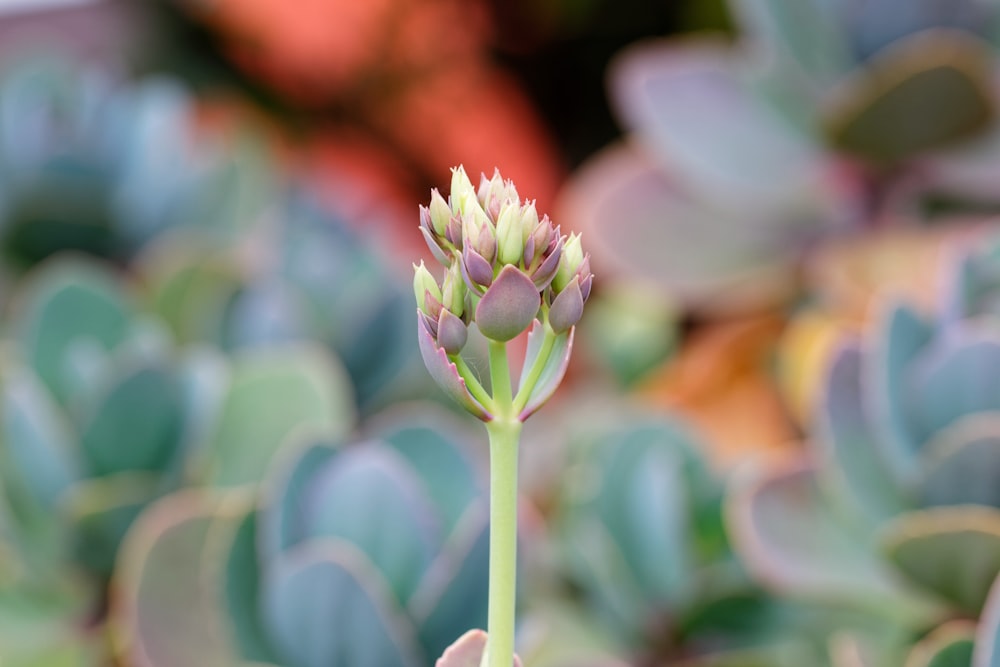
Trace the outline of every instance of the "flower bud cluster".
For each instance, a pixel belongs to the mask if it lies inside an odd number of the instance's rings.
[[[546,215],[539,219],[534,201],[521,201],[513,182],[503,180],[497,170],[491,179],[483,174],[478,188],[474,188],[462,166],[453,169],[450,194],[447,201],[435,188],[428,206],[420,206],[420,230],[434,257],[448,269],[440,286],[423,265],[415,266],[415,293],[423,327],[448,354],[457,354],[466,341],[465,328],[473,320],[488,339],[508,341],[526,330],[536,318],[547,321],[556,334],[567,331],[579,321],[592,284],[589,256],[583,253],[579,235],[563,236]]]

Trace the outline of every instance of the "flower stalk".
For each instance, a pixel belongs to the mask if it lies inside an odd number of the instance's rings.
[[[451,192],[447,200],[434,189],[428,206],[420,206],[420,230],[432,254],[447,269],[440,285],[423,263],[414,266],[414,290],[418,311],[418,339],[426,367],[440,387],[468,411],[485,423],[490,443],[490,563],[488,634],[481,667],[510,667],[514,664],[517,528],[517,469],[519,438],[523,422],[551,396],[563,378],[572,348],[573,334],[593,285],[588,256],[583,252],[579,236],[565,237],[546,215],[539,219],[534,202],[521,201],[513,183],[502,179],[498,171],[489,180],[484,174],[476,190],[461,166],[452,170]],[[490,391],[486,390],[461,355],[472,322],[488,342]],[[515,386],[513,382],[506,343],[527,333],[527,354]]]

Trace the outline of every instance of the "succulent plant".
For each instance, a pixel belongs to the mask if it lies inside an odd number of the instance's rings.
[[[0,434],[0,550],[5,554],[0,581],[0,611],[14,618],[0,634],[0,656],[18,666],[103,655],[102,624],[109,594],[106,586],[117,563],[120,544],[136,517],[156,499],[191,483],[231,486],[260,482],[279,441],[296,428],[315,428],[340,436],[353,428],[356,410],[346,374],[321,346],[264,346],[229,357],[203,345],[177,348],[165,327],[156,318],[142,312],[131,286],[117,271],[93,259],[56,255],[32,271],[16,292],[3,327],[6,340],[0,360],[0,396],[3,418]],[[22,628],[7,640],[6,628]]]
[[[409,333],[415,324],[407,287],[387,266],[386,258],[342,216],[303,187],[289,186],[275,197],[276,204],[268,215],[248,222],[239,236],[219,236],[210,229],[188,229],[156,239],[134,265],[143,280],[152,309],[162,317],[181,341],[208,341],[230,351],[279,342],[312,340],[326,343],[344,363],[354,386],[355,399],[366,414],[393,400],[411,398],[424,389],[416,347]]]
[[[587,649],[606,658],[592,664],[662,664],[750,666],[818,664],[814,624],[834,614],[833,610],[788,604],[764,592],[747,575],[730,546],[723,522],[724,478],[707,467],[699,452],[704,447],[678,419],[602,397],[572,408],[587,416],[567,428],[548,429],[536,436],[549,443],[554,431],[565,440],[566,461],[560,466],[563,492],[551,512],[551,530],[557,545],[556,571],[546,576],[568,577],[570,594],[562,593],[576,609],[584,609],[583,628],[589,625],[591,637],[610,633],[610,646]],[[530,651],[526,645],[521,654],[531,661],[536,651],[565,657],[543,663],[548,667],[571,667],[593,656],[555,649],[565,641],[555,634]],[[552,625],[548,603],[529,597],[528,628],[534,623]],[[568,423],[564,415],[553,414],[559,425]]]
[[[157,233],[176,226],[209,224],[218,230],[236,231],[245,219],[264,209],[269,173],[249,142],[235,151],[198,124],[198,109],[184,87],[168,78],[149,79],[133,84],[114,80],[110,74],[53,56],[43,59],[14,59],[0,78],[0,241],[6,259],[26,266],[60,250],[78,250],[118,259],[128,258]]]
[[[993,186],[1000,163],[1000,138],[995,91],[1000,12],[995,5],[968,0],[919,0],[902,7],[890,0],[855,2],[848,0],[734,0],[728,4],[742,29],[737,45],[704,39],[664,40],[637,44],[625,51],[609,69],[610,96],[628,136],[584,167],[567,190],[561,217],[574,220],[592,239],[595,260],[603,270],[659,282],[673,288],[689,308],[705,311],[746,310],[787,295],[796,282],[788,279],[802,250],[820,238],[869,225],[894,214],[940,210],[931,200],[967,207],[999,204]]]
[[[873,656],[869,665],[900,664],[913,636],[950,619],[979,617],[983,612],[990,586],[1000,571],[1000,502],[995,481],[1000,477],[1000,326],[990,294],[996,290],[997,261],[996,240],[981,247],[972,246],[956,257],[936,317],[928,317],[897,301],[885,304],[862,338],[845,339],[834,357],[816,407],[810,438],[814,454],[796,465],[761,472],[737,487],[730,501],[730,528],[749,569],[774,591],[860,607],[881,620],[882,633],[840,633],[840,639]]]
[[[161,501],[136,524],[123,554],[113,617],[122,655],[131,666],[156,667],[271,663],[285,667],[429,666],[462,631],[486,621],[487,511],[479,468],[466,427],[430,404],[401,406],[372,420],[363,440],[348,441],[324,428],[302,428],[285,438],[280,462],[250,498],[245,490],[221,496],[207,492],[184,492]]]

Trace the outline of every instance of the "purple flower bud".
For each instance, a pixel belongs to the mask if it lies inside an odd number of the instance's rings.
[[[452,257],[438,241],[430,230],[421,225],[419,229],[427,245],[435,259],[445,266],[451,265]]]
[[[430,374],[435,381],[451,398],[455,400],[468,411],[483,421],[491,421],[494,417],[487,409],[472,396],[468,389],[465,381],[459,373],[455,364],[449,359],[445,350],[437,346],[433,336],[424,318],[418,318],[418,340],[422,358]]]
[[[527,329],[535,318],[541,304],[540,293],[530,278],[513,265],[505,265],[480,301],[476,308],[475,320],[480,330],[486,337],[498,341],[505,342],[514,338]]]
[[[466,344],[467,338],[467,328],[465,323],[461,319],[450,312],[446,309],[442,309],[437,325],[437,330],[436,339],[438,346],[445,350],[446,354],[453,355],[458,354]]]
[[[463,251],[462,260],[462,266],[463,274],[470,289],[481,295],[483,292],[483,288],[489,287],[493,281],[493,269],[491,264],[468,245]]]
[[[553,300],[549,312],[549,323],[555,333],[561,333],[569,329],[579,322],[582,316],[584,307],[584,300],[577,277],[574,277]]]
[[[551,249],[546,251],[545,258],[542,262],[531,275],[532,280],[539,290],[545,289],[555,276],[560,262],[563,241],[561,237],[554,240],[554,245]]]
[[[462,225],[461,218],[457,216],[451,216],[447,225],[445,233],[445,238],[456,248],[461,250],[463,243]]]

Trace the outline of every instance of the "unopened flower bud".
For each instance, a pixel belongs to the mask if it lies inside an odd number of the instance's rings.
[[[501,211],[496,226],[496,233],[499,261],[504,264],[518,264],[521,260],[524,247],[524,243],[521,229],[520,206],[516,203],[508,203]]]
[[[552,282],[553,289],[557,292],[561,292],[566,286],[577,272],[583,262],[584,258],[579,234],[572,234],[564,244],[562,254],[556,274]]]
[[[437,324],[437,342],[438,346],[444,349],[447,354],[451,355],[458,354],[466,344],[467,340],[467,326],[460,318],[453,314],[448,309],[443,309]]]
[[[440,237],[444,237],[446,233],[448,224],[452,216],[452,212],[446,201],[436,188],[432,190],[430,203],[428,212],[432,227],[435,234]]]
[[[427,305],[428,301],[427,296],[429,295],[439,303],[442,301],[442,293],[437,283],[429,271],[425,266],[423,260],[419,265],[413,264],[414,272],[414,292],[417,305],[422,312],[433,317],[437,317],[437,313]]]
[[[449,194],[452,212],[457,213],[465,213],[470,209],[478,206],[475,190],[465,171],[461,165],[452,169],[451,189]]]
[[[467,292],[467,288],[459,265],[456,261],[449,269],[444,279],[442,287],[442,303],[444,307],[454,315],[461,318],[464,312],[465,297]]]
[[[578,323],[582,316],[584,307],[584,300],[580,287],[578,277],[574,276],[568,284],[555,297],[550,307],[549,316],[549,323],[555,333],[562,333]]]

